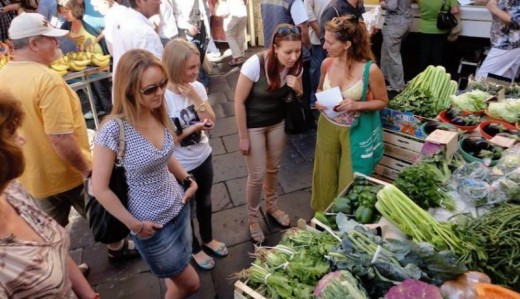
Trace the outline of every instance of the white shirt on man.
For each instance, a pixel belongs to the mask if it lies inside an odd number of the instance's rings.
[[[113,37],[113,69],[116,70],[118,62],[122,55],[128,51],[134,49],[142,49],[147,50],[154,54],[158,59],[162,59],[164,49],[158,34],[154,29],[154,24],[141,13],[131,8],[130,7],[112,31]]]
[[[159,26],[158,31],[159,35],[162,39],[166,39],[170,40],[178,36],[179,31],[178,30],[174,14],[175,8],[175,4],[174,0],[162,0],[160,6],[160,12],[158,16],[159,22],[158,21]]]
[[[309,18],[308,22],[317,21],[318,23],[318,27],[323,12],[328,5],[332,0],[304,0],[304,4]],[[311,43],[314,45],[321,45],[320,38],[309,25],[309,32]]]
[[[108,9],[104,17],[105,27],[103,31],[108,50],[111,55],[114,55],[113,48],[113,32],[119,21],[125,17],[127,12],[129,8],[125,6],[120,5],[115,1],[112,6]]]

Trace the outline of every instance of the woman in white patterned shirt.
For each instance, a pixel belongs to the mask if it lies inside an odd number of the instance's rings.
[[[23,118],[23,114],[20,102],[7,93],[0,93],[0,166],[0,245],[0,298],[99,298],[99,294],[95,293],[68,254],[70,241],[66,232],[61,226],[37,207],[30,196],[15,179],[22,174],[24,167],[24,161],[22,151],[20,147],[24,142],[23,137],[17,135],[16,131],[21,124]]]

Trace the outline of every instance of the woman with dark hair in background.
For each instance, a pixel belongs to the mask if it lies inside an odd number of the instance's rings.
[[[290,219],[288,215],[277,207],[277,195],[278,175],[281,161],[285,147],[286,137],[284,130],[284,120],[286,113],[284,100],[293,90],[298,97],[304,95],[301,80],[303,64],[301,53],[302,42],[300,34],[296,27],[288,24],[279,24],[273,32],[271,47],[265,51],[249,58],[242,67],[235,92],[235,108],[237,125],[240,139],[239,144],[240,151],[245,157],[248,173],[246,192],[249,228],[252,239],[257,242],[262,242],[265,238],[259,223],[260,198],[263,186],[268,216],[272,216],[281,226],[286,227],[290,225]]]
[[[419,25],[420,39],[419,66],[418,73],[424,71],[428,65],[436,65],[442,65],[444,46],[447,40],[449,29],[437,29],[437,16],[444,2],[445,4],[445,9],[450,11],[453,14],[459,14],[460,11],[457,0],[418,0],[418,4],[420,13],[420,21]]]
[[[353,179],[353,170],[370,175],[382,154],[382,144],[374,144],[367,148],[361,148],[357,145],[351,144],[351,134],[363,125],[363,114],[368,115],[375,114],[389,103],[383,75],[377,65],[372,63],[374,59],[370,46],[370,38],[365,24],[354,15],[349,15],[341,17],[334,18],[326,24],[324,48],[330,56],[322,62],[320,82],[318,91],[339,87],[343,100],[333,109],[339,112],[343,112],[336,117],[332,118],[323,113],[319,116],[315,154],[311,206],[316,211],[324,211],[332,201]],[[378,127],[374,128],[373,136],[382,135],[380,122]],[[322,112],[327,108],[318,101],[315,108]],[[353,158],[353,152],[363,149],[364,153]]]
[[[49,216],[38,208],[31,197],[16,180],[22,173],[25,167],[23,154],[20,147],[25,143],[25,139],[16,133],[23,120],[22,104],[11,95],[1,92],[0,97],[0,248],[0,298],[76,298],[100,298],[98,294],[92,289],[68,253],[70,242],[67,232]]]
[[[80,3],[76,0],[58,0],[58,11],[64,18],[66,22],[62,25],[62,29],[70,30],[67,37],[75,42],[77,51],[87,51],[99,54],[108,54],[108,50],[101,31],[98,30],[91,26],[83,20],[85,15],[85,7],[83,2]],[[97,112],[100,116],[110,113],[112,108],[111,91],[111,84],[109,79],[104,79],[92,82],[95,105]],[[85,119],[93,119],[92,111],[84,113]],[[88,59],[86,56],[84,59]],[[94,77],[97,75],[91,75]]]

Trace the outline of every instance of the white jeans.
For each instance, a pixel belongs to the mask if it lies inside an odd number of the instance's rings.
[[[247,23],[247,17],[236,17],[230,15],[224,19],[224,28],[226,39],[232,53],[233,58],[244,57],[245,34],[245,30]]]
[[[516,77],[518,70],[520,66],[520,48],[513,49],[509,50],[505,50],[499,49],[493,47],[489,52],[486,57],[486,58],[478,70],[476,74],[476,78],[487,77],[489,72],[496,75],[513,79]]]
[[[385,78],[389,83],[389,89],[396,91],[400,91],[404,89],[404,76],[401,52],[401,43],[402,41],[409,31],[411,27],[411,22],[397,23],[383,26],[382,30],[383,38],[383,43],[381,49],[381,69]]]

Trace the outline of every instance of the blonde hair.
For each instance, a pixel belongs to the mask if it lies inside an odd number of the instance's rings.
[[[114,86],[113,95],[114,93],[114,102],[112,111],[107,120],[117,117],[122,117],[131,124],[135,124],[143,112],[140,104],[141,100],[140,83],[144,72],[151,67],[158,67],[166,78],[166,73],[161,61],[148,51],[140,49],[135,49],[126,52],[120,59],[115,73]],[[174,130],[166,110],[164,99],[160,107],[152,111],[152,115],[165,127],[173,134]]]
[[[58,0],[58,5],[69,10],[74,18],[80,20],[82,19],[85,13],[85,8],[84,3],[80,4],[75,0]]]
[[[200,55],[200,53],[196,46],[189,42],[180,38],[176,38],[168,43],[165,48],[162,61],[167,70],[167,75],[170,82],[175,83],[182,83],[182,80],[185,67],[185,63],[193,54]]]

